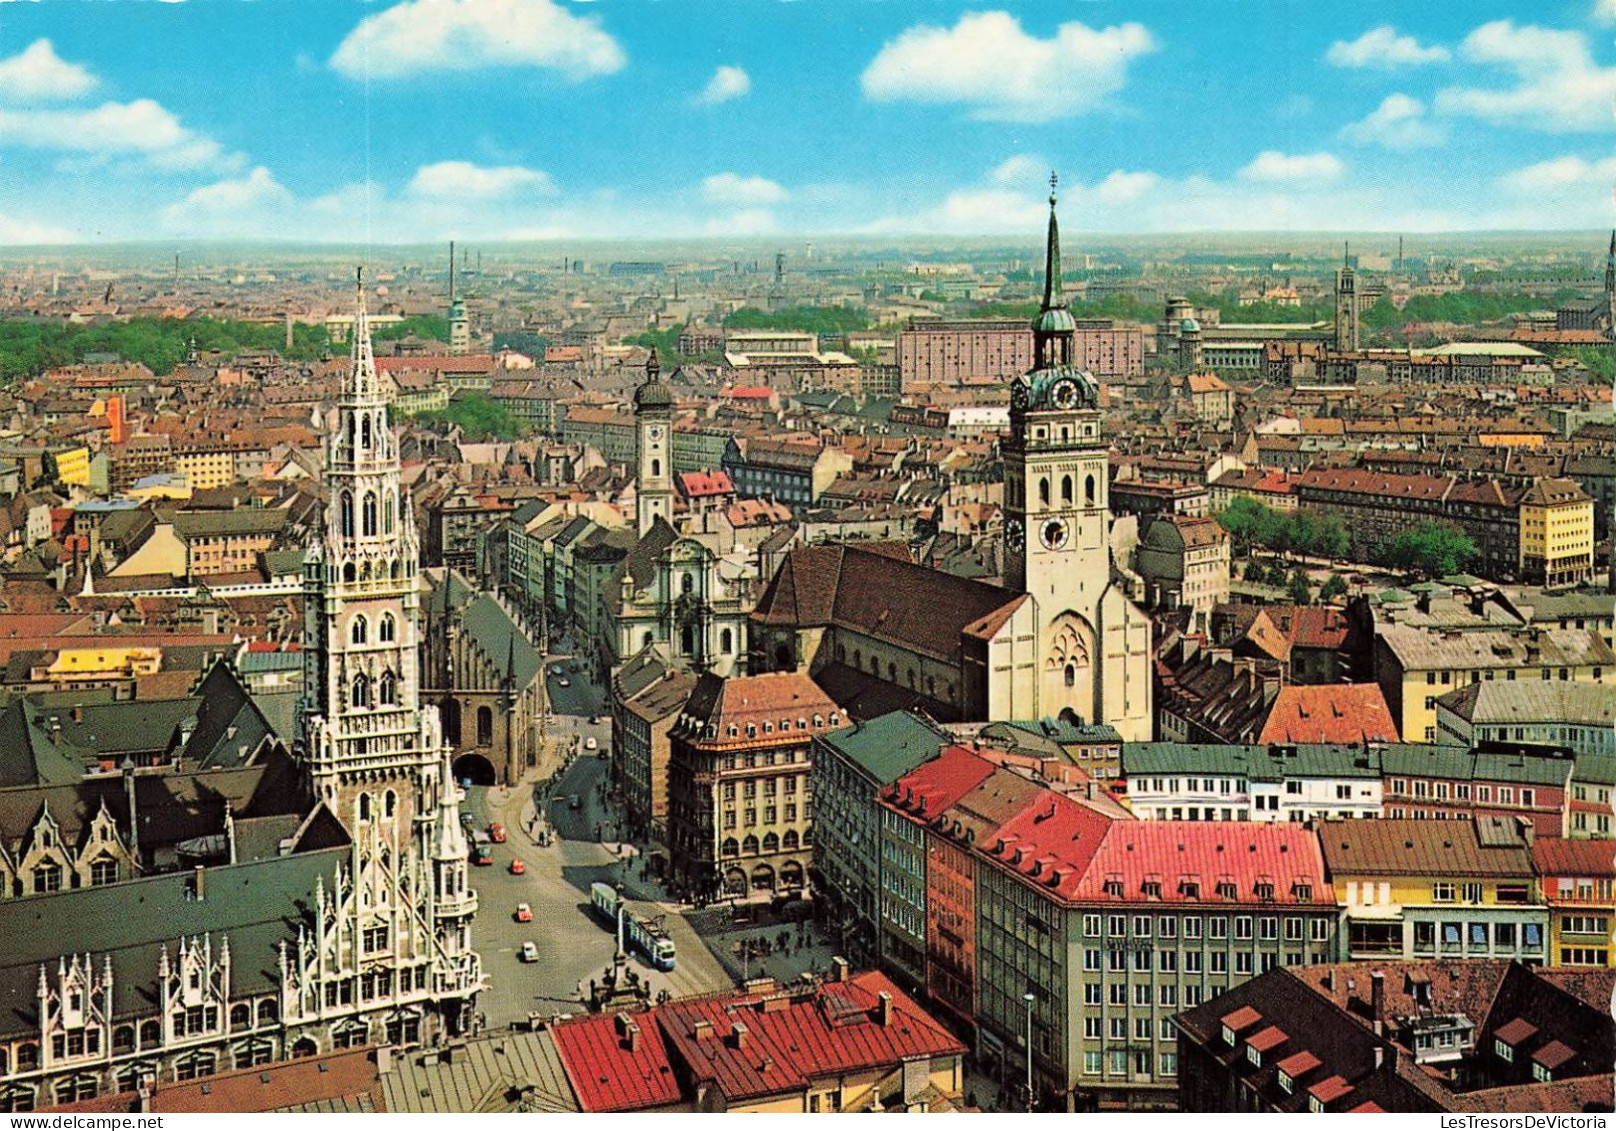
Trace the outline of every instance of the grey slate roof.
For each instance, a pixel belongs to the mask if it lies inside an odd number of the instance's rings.
[[[1380,751],[1359,746],[1312,744],[1290,746],[1153,742],[1123,744],[1121,762],[1125,776],[1180,774],[1235,776],[1257,781],[1278,781],[1288,778],[1380,778],[1382,771]],[[1462,753],[1458,748],[1431,748]]]

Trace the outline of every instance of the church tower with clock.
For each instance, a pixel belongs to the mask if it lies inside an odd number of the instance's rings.
[[[636,496],[637,530],[642,539],[659,518],[671,525],[673,517],[671,430],[673,403],[671,391],[661,380],[657,359],[654,350],[648,362],[646,381],[636,389],[634,397],[637,438]]]
[[[1063,297],[1055,183],[1052,175],[1044,293],[1040,311],[1033,320],[1034,368],[1011,384],[1010,436],[1004,441],[1005,586],[1028,595],[1036,605],[1039,632],[1035,647],[1035,700],[1040,714],[1054,716],[1067,707],[1084,721],[1110,724],[1131,742],[1151,738],[1150,625],[1145,613],[1113,582],[1109,544],[1108,447],[1102,433],[1098,386],[1091,373],[1072,364],[1076,323]]]

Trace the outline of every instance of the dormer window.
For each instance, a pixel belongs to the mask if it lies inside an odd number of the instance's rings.
[[[1272,901],[1274,898],[1274,884],[1270,881],[1258,881],[1254,887],[1254,893],[1256,898],[1261,901]]]
[[[1185,879],[1180,881],[1179,890],[1180,894],[1186,899],[1197,900],[1200,898],[1200,884],[1198,880],[1194,879]]]
[[[1105,895],[1115,898],[1121,898],[1124,893],[1123,880],[1119,877],[1108,877],[1103,884],[1103,890]]]
[[[1298,880],[1293,886],[1292,893],[1295,899],[1299,902],[1307,903],[1312,901],[1313,897],[1313,890],[1311,884],[1304,881]]]
[[[1147,898],[1158,899],[1162,898],[1162,890],[1160,881],[1152,880],[1147,880],[1143,882],[1141,890],[1143,895]]]
[[[1238,898],[1238,890],[1236,884],[1231,880],[1222,880],[1217,883],[1216,890],[1216,894],[1220,898],[1232,901]]]

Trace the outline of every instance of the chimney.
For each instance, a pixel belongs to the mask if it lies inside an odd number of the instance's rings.
[[[1325,971],[1322,981],[1323,988],[1327,991],[1333,993],[1335,986],[1335,977],[1333,967]]]
[[[1385,1027],[1385,976],[1383,971],[1371,971],[1371,1016],[1374,1031],[1377,1036],[1383,1036]]]
[[[375,1059],[378,1076],[386,1075],[392,1071],[393,1047],[389,1045],[383,1045],[376,1048]]]
[[[204,901],[205,895],[205,865],[197,864],[194,870],[194,897],[199,902]]]
[[[1382,1069],[1384,1065],[1386,1049],[1383,1045],[1377,1043],[1374,1049],[1374,1066],[1377,1071]]]
[[[72,708],[72,718],[75,723],[83,723],[84,711],[82,704],[75,704]]]
[[[714,1028],[710,1020],[700,1019],[694,1023],[692,1034],[693,1038],[698,1041],[709,1039],[714,1035]]]
[[[832,971],[830,981],[842,983],[849,981],[849,964],[846,958],[839,956],[834,956],[831,961]]]
[[[893,1008],[893,999],[891,993],[886,991],[881,991],[878,995],[877,1014],[876,1018],[879,1025],[883,1027],[888,1027],[892,1024]]]
[[[748,1026],[744,1022],[736,1021],[732,1025],[731,1035],[735,1049],[743,1049],[747,1047],[749,1032]]]

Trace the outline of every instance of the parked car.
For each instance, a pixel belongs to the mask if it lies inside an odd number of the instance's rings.
[[[598,740],[593,736],[588,736],[584,742],[584,749],[592,751],[597,750],[599,746]]]
[[[513,858],[508,867],[509,873],[513,875],[520,875],[525,874],[525,864],[521,858]]]
[[[520,957],[523,962],[531,963],[538,961],[539,955],[538,949],[535,942],[530,940],[523,943]]]
[[[494,843],[505,843],[507,839],[505,828],[502,824],[496,823],[489,823],[487,830],[490,840]]]
[[[515,914],[515,920],[519,922],[531,922],[533,917],[531,907],[527,902],[518,903]]]
[[[552,676],[561,676],[564,671],[563,665],[560,663],[553,663],[550,668],[550,672]]]
[[[558,678],[557,683],[559,687],[565,688],[570,686],[570,680],[564,676]]]

